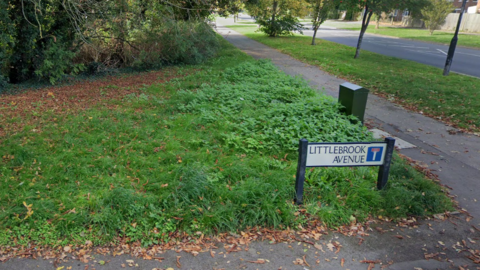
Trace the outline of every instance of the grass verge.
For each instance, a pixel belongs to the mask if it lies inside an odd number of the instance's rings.
[[[399,103],[411,110],[417,111],[460,128],[473,132],[480,132],[480,79],[454,73],[443,77],[440,69],[402,59],[382,55],[366,51],[362,51],[359,59],[353,59],[354,48],[339,44],[319,39],[316,46],[310,46],[311,37],[301,36],[270,38],[260,33],[255,32],[256,28],[245,25],[230,25],[229,27],[251,38],[290,55],[295,58],[313,65],[319,66],[322,70],[368,88],[392,101]]]
[[[449,45],[453,37],[453,33],[450,32],[436,31],[431,36],[429,30],[425,29],[417,29],[405,28],[382,26],[381,25],[379,29],[375,29],[375,25],[369,25],[367,32],[368,33],[396,37],[407,39],[417,40],[448,45]],[[480,35],[472,35],[459,33],[458,41],[458,45],[461,46],[475,48],[480,48]],[[361,27],[352,27],[348,24],[340,25],[337,22],[337,28],[348,30],[360,31]]]
[[[251,226],[285,227],[306,223],[311,218],[320,218],[326,225],[333,226],[360,221],[379,215],[395,218],[410,215],[420,216],[450,210],[453,206],[437,184],[427,179],[398,157],[394,160],[389,184],[384,191],[376,191],[377,167],[312,169],[307,172],[304,213],[292,203],[296,168],[296,143],[303,137],[313,141],[348,141],[371,140],[369,133],[355,118],[344,116],[333,98],[319,95],[302,80],[286,76],[269,62],[257,62],[222,40],[223,51],[216,58],[203,65],[185,67],[176,72],[189,75],[139,89],[140,92],[130,93],[78,113],[59,115],[46,113],[39,116],[35,127],[27,126],[22,130],[8,133],[0,144],[2,155],[0,170],[0,198],[2,202],[0,216],[0,245],[27,245],[32,242],[43,245],[83,244],[87,241],[102,244],[122,237],[126,242],[141,241],[144,246],[169,240],[175,232],[182,231],[190,235],[223,231],[234,231]]]

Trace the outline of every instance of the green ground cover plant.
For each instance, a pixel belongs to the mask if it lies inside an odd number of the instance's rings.
[[[389,27],[381,26],[376,30],[374,25],[370,25],[367,30],[367,33],[383,35],[415,40],[438,43],[446,45],[449,45],[453,37],[453,32],[436,31],[431,35],[427,29],[415,29],[409,28]],[[459,33],[458,44],[460,46],[475,48],[480,48],[480,35],[470,34],[465,34]],[[348,30],[360,30],[360,27],[352,27],[346,24],[342,26],[336,23],[336,27]]]
[[[480,108],[480,79],[455,73],[443,77],[440,69],[402,59],[382,55],[362,50],[363,59],[353,59],[354,51],[351,47],[319,39],[316,46],[310,46],[311,37],[301,36],[269,38],[255,32],[256,28],[246,25],[232,25],[231,28],[251,38],[290,55],[302,61],[318,66],[325,71],[372,90],[376,93],[384,96],[388,99],[399,103],[408,108],[422,113],[461,128],[474,132],[480,132],[480,116],[478,112]]]
[[[303,80],[287,76],[267,61],[255,61],[222,40],[222,53],[204,65],[181,67],[188,76],[143,88],[141,92],[126,95],[110,102],[111,107],[98,106],[82,112],[63,116],[47,114],[37,116],[43,124],[40,131],[29,125],[22,131],[7,135],[0,144],[1,153],[0,180],[0,245],[27,245],[32,242],[45,245],[83,244],[87,240],[100,245],[122,237],[129,241],[140,241],[145,245],[166,241],[178,230],[191,234],[238,230],[250,226],[286,227],[305,223],[311,218],[319,218],[332,227],[380,215],[393,218],[414,215],[420,216],[452,210],[452,204],[436,183],[427,179],[398,157],[394,160],[389,184],[384,191],[376,191],[377,167],[347,168],[328,168],[308,170],[304,206],[308,215],[298,214],[299,208],[293,202],[298,140],[303,137],[313,141],[371,141],[369,133],[356,118],[344,116],[333,98],[319,95]]]

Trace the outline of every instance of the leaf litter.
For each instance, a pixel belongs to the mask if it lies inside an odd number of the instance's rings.
[[[39,132],[41,129],[42,122],[39,116],[46,112],[53,112],[56,117],[77,112],[82,111],[97,105],[101,105],[110,108],[114,106],[107,101],[121,99],[130,94],[139,94],[142,88],[154,84],[162,83],[172,79],[187,76],[184,74],[180,75],[176,75],[173,68],[167,68],[157,71],[143,72],[138,74],[115,76],[109,76],[105,78],[93,81],[88,80],[76,84],[60,86],[52,86],[36,90],[28,89],[19,94],[9,95],[5,94],[1,95],[0,112],[0,143],[5,135],[21,130],[26,126],[35,126],[35,132]],[[20,118],[12,123],[7,119]],[[55,117],[52,121],[56,121]]]

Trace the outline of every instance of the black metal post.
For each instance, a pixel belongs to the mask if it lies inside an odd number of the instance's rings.
[[[297,205],[299,205],[303,204],[303,197],[304,185],[306,169],[306,163],[308,147],[308,141],[305,139],[301,139],[299,142],[299,155],[297,168],[295,189],[296,193],[295,200],[294,200]]]
[[[451,66],[453,61],[454,54],[455,52],[458,39],[458,33],[461,26],[461,23],[465,9],[466,3],[467,0],[463,0],[461,11],[459,15],[459,18],[454,36],[451,41],[444,69],[443,74],[444,76],[448,76],[450,71]]]
[[[384,139],[387,144],[385,156],[384,163],[379,169],[377,184],[377,188],[380,190],[384,188],[387,183],[389,174],[390,167],[393,155],[393,153],[395,145],[395,139],[391,138],[392,137],[388,137]]]

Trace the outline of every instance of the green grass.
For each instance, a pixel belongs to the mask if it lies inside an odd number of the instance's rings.
[[[376,93],[383,95],[390,100],[394,100],[410,109],[418,111],[461,128],[476,132],[480,131],[480,79],[452,73],[448,76],[442,76],[442,70],[415,62],[382,55],[366,51],[362,51],[359,59],[353,59],[355,49],[347,46],[319,39],[316,46],[311,46],[311,37],[297,35],[292,37],[270,38],[260,33],[255,32],[256,28],[252,27],[232,25],[231,28],[240,32],[251,38],[290,55],[302,61],[318,66],[325,71],[372,90]]]
[[[244,24],[257,25],[257,23],[255,22],[240,20],[238,20],[237,23],[240,24]]]
[[[371,140],[370,135],[357,119],[341,114],[339,105],[330,97],[318,95],[305,81],[285,75],[267,61],[257,62],[222,40],[223,51],[216,58],[203,65],[183,67],[178,70],[194,74],[168,82],[144,88],[141,94],[130,94],[110,102],[116,109],[97,106],[76,115],[41,115],[42,132],[33,132],[31,126],[15,134],[8,134],[1,144],[0,187],[0,245],[25,245],[32,243],[47,245],[84,244],[87,239],[97,244],[108,243],[118,236],[147,245],[169,240],[169,236],[178,230],[192,234],[232,231],[255,225],[283,228],[308,222],[309,217],[299,213],[293,202],[298,140],[303,137],[313,141],[348,141]],[[319,217],[330,226],[365,220],[371,215],[399,217],[437,213],[452,209],[452,204],[439,187],[396,157],[393,163],[390,180],[385,191],[376,191],[377,167],[312,169],[308,171],[305,193],[305,207],[312,218]]]
[[[425,29],[416,29],[406,28],[388,27],[382,26],[378,29],[375,29],[375,25],[369,25],[366,33],[377,34],[415,40],[437,43],[448,45],[451,41],[453,37],[453,32],[434,31],[433,35],[430,35],[429,30]],[[475,48],[480,48],[480,35],[474,35],[464,34],[460,33],[458,39],[458,45],[461,46]],[[337,27],[348,30],[356,30],[360,31],[361,27],[351,27],[348,25],[339,26],[337,23]]]

